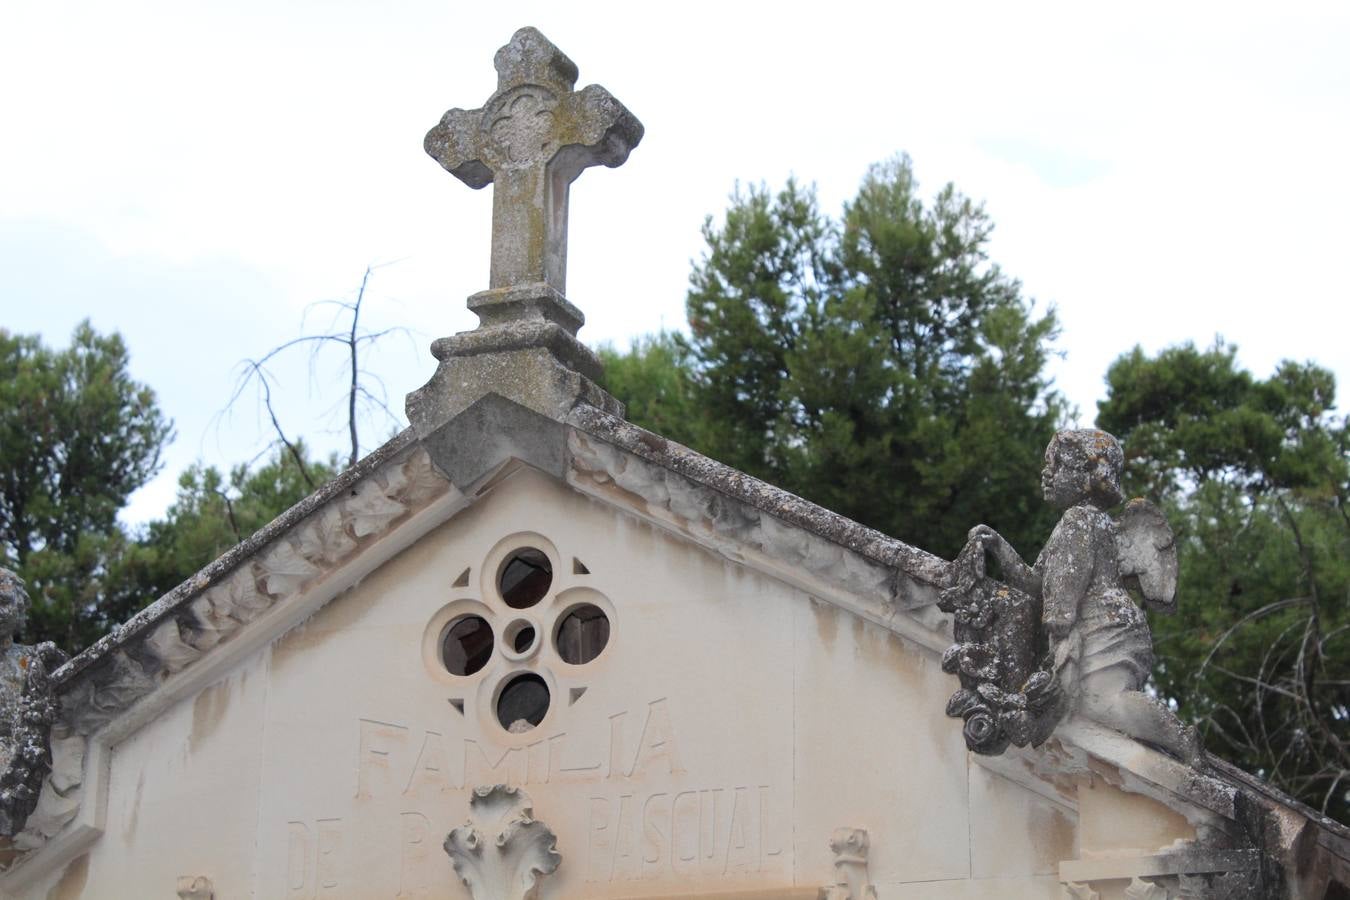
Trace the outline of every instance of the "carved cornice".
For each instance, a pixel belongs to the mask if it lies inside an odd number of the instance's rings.
[[[53,770],[42,787],[37,806],[14,845],[27,852],[40,847],[77,815],[82,799],[82,765],[89,738],[171,678],[198,664],[212,650],[235,639],[247,625],[275,607],[308,590],[448,490],[451,485],[435,468],[426,452],[407,431],[296,506],[53,673],[52,682],[63,707],[52,736]]]

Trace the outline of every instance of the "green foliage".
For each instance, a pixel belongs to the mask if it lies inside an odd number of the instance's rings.
[[[872,167],[837,223],[820,213],[813,191],[790,181],[776,193],[761,185],[734,192],[723,223],[705,222],[706,253],[693,270],[687,301],[690,336],[663,334],[606,359],[609,387],[629,405],[629,419],[873,527],[949,557],[959,549],[971,524],[984,520],[1025,545],[1042,539],[1053,519],[1036,493],[1042,452],[1065,410],[1043,371],[1057,330],[1053,311],[1038,315],[1020,293],[1020,285],[987,260],[986,247],[992,226],[984,210],[948,185],[928,204],[920,198],[907,156]]]
[[[269,461],[256,469],[237,465],[226,478],[217,468],[195,464],[180,476],[177,497],[162,519],[150,521],[118,560],[112,587],[99,605],[99,611],[109,624],[121,621],[170,590],[311,493],[309,478],[321,485],[340,470],[335,456],[325,463],[309,459],[303,444],[294,444],[294,450],[306,464],[303,474],[290,448],[278,447]]]
[[[0,564],[17,570],[25,580],[34,603],[26,638],[59,640],[65,647],[82,644],[113,560],[121,554],[127,543],[115,520],[130,494],[149,480],[160,466],[160,451],[171,435],[171,426],[158,409],[153,391],[130,378],[127,349],[119,335],[98,335],[86,321],[77,327],[68,348],[57,350],[45,346],[37,336],[0,332]]]
[[[109,532],[125,500],[158,470],[160,453],[172,430],[156,406],[153,390],[134,381],[127,370],[128,354],[120,335],[99,336],[86,321],[77,326],[68,349],[48,349],[36,335],[14,335],[0,328],[0,486],[0,546],[6,562],[22,565],[32,553],[43,550],[71,552],[86,534]]]
[[[1181,569],[1179,614],[1153,620],[1158,658],[1154,681],[1163,695],[1176,701],[1182,714],[1205,725],[1208,748],[1343,821],[1350,817],[1350,619],[1350,436],[1345,419],[1333,417],[1335,386],[1333,374],[1314,365],[1283,362],[1272,377],[1260,381],[1237,365],[1234,348],[1218,344],[1204,352],[1190,345],[1167,349],[1150,359],[1139,348],[1117,360],[1108,373],[1109,397],[1101,403],[1097,424],[1125,441],[1129,486],[1165,504],[1178,535]]]
[[[118,335],[99,336],[86,322],[77,327],[69,348],[54,351],[36,337],[0,332],[0,525],[0,564],[18,571],[34,604],[21,640],[30,643],[52,639],[69,652],[78,652],[275,517],[335,473],[335,464],[307,461],[303,444],[281,449],[260,468],[237,467],[226,477],[213,468],[196,465],[182,475],[177,499],[163,518],[130,535],[115,519],[130,495],[158,470],[160,453],[172,432],[150,389],[129,377],[127,348]]]
[[[610,391],[627,402],[627,417],[668,438],[690,446],[701,444],[700,418],[695,415],[696,403],[688,348],[678,335],[664,332],[634,340],[626,354],[606,345],[598,349],[605,368],[605,382]]]

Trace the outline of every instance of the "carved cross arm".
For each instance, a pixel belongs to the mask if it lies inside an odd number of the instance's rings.
[[[480,109],[468,111],[454,107],[446,112],[439,123],[427,133],[424,143],[424,150],[436,160],[449,172],[473,189],[480,189],[493,182],[493,173],[481,158],[481,145],[477,128],[484,112]]]

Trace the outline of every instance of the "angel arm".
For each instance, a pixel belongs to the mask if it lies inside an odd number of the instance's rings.
[[[994,556],[1000,567],[1002,580],[1009,585],[1032,596],[1039,596],[1042,590],[1042,579],[1039,567],[1028,566],[1017,552],[998,532],[986,525],[979,525],[972,529],[968,536],[970,541],[979,541],[987,552]]]

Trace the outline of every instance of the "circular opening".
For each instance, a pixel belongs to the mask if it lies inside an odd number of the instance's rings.
[[[557,651],[564,662],[574,665],[579,665],[592,661],[603,651],[609,639],[610,623],[604,611],[592,604],[582,604],[569,611],[560,621],[556,636]]]
[[[533,548],[522,548],[509,556],[502,566],[498,578],[498,587],[505,604],[514,609],[523,609],[535,605],[547,592],[552,582],[552,568],[548,557],[540,550]]]
[[[485,619],[476,615],[468,615],[453,621],[446,630],[441,649],[442,662],[450,673],[456,675],[468,675],[476,673],[486,665],[493,651],[494,639],[491,627]]]
[[[519,656],[526,656],[533,649],[536,643],[536,629],[534,624],[528,620],[521,618],[513,621],[506,626],[503,635],[503,643],[510,651]]]
[[[525,673],[512,679],[502,688],[497,701],[497,717],[502,726],[510,733],[522,733],[540,725],[550,706],[549,688],[543,678],[533,673]]]
[[[534,627],[526,626],[517,631],[512,638],[512,646],[516,653],[524,653],[533,643],[535,636]]]

